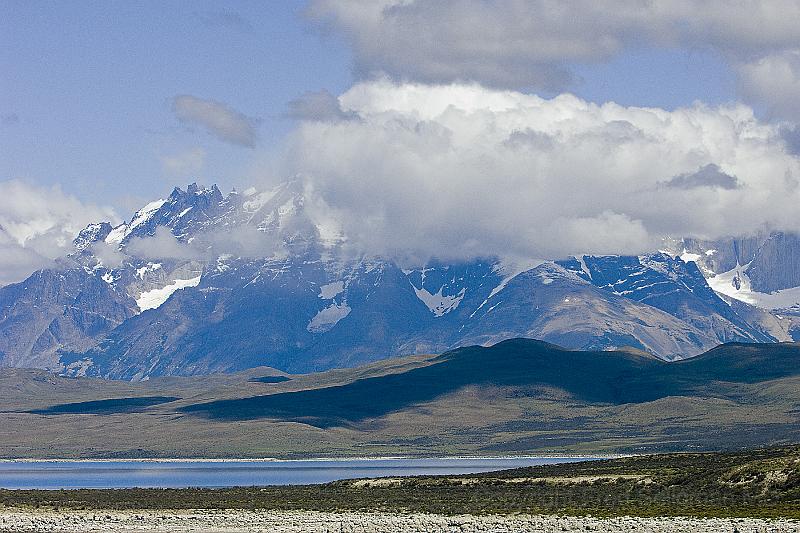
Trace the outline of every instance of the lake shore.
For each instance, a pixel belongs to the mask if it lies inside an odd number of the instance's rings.
[[[569,517],[550,515],[499,515],[477,516],[467,515],[449,516],[419,513],[353,512],[203,510],[179,511],[69,511],[5,509],[0,511],[0,532],[34,532],[43,531],[60,532],[93,531],[116,532],[173,532],[226,533],[258,531],[271,531],[288,533],[344,531],[361,532],[401,532],[455,531],[476,532],[501,531],[511,533],[533,531],[581,531],[674,533],[765,532],[800,533],[800,522],[794,520],[737,518],[729,519],[675,517],[661,518],[617,517],[613,518]]]
[[[162,458],[158,457],[124,458],[41,458],[30,457],[10,458],[0,458],[0,463],[103,463],[107,462],[144,463],[263,463],[283,462],[290,463],[315,462],[379,461],[396,460],[514,460],[537,459],[594,460],[619,458],[636,456],[638,454],[547,454],[525,455],[464,455],[401,455],[379,456],[347,456],[292,458],[271,457],[251,458],[236,457],[232,458],[199,458],[188,457]]]
[[[245,516],[265,520],[271,516],[329,516],[353,516],[408,517],[411,513],[423,516],[461,516],[518,518],[536,516],[605,517],[619,519],[635,516],[645,520],[675,522],[664,517],[692,517],[722,521],[753,520],[762,531],[786,531],[767,527],[771,520],[800,520],[800,446],[720,453],[676,454],[630,457],[605,461],[565,462],[474,474],[377,477],[373,471],[359,477],[319,484],[295,485],[255,485],[224,488],[161,488],[41,490],[0,490],[0,510],[25,510],[55,519],[54,525],[61,524],[65,516],[102,517],[113,513],[181,516],[199,509],[210,516]],[[690,531],[701,531],[705,521]],[[79,531],[87,528],[77,524],[72,530]]]

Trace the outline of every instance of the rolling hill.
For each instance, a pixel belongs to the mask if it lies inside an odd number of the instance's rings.
[[[488,347],[465,347],[434,356],[421,355],[378,362],[366,366],[295,376],[262,367],[237,374],[156,379],[139,383],[60,377],[36,370],[5,370],[0,376],[0,454],[4,457],[270,457],[385,455],[654,452],[728,448],[796,442],[800,439],[800,344],[726,344],[687,361],[665,362],[640,351],[572,351],[539,341],[513,339]]]

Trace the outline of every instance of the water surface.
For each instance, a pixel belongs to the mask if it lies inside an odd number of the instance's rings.
[[[141,487],[146,488],[220,487],[268,485],[314,484],[353,478],[423,475],[452,475],[485,472],[528,466],[578,461],[591,458],[566,458],[516,457],[515,458],[357,459],[340,460],[244,461],[81,461],[74,462],[40,461],[33,462],[17,461],[0,462],[0,488],[15,489],[123,488]]]

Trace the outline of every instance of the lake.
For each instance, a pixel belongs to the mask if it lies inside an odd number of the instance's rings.
[[[515,457],[511,458],[451,458],[417,459],[404,458],[325,460],[182,461],[0,461],[0,488],[11,489],[126,488],[138,487],[143,488],[221,487],[267,485],[315,484],[350,478],[424,475],[451,475],[486,472],[519,467],[587,460],[592,458]]]

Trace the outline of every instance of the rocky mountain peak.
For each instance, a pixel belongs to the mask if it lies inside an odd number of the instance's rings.
[[[72,300],[52,290],[33,303],[20,288],[0,288],[8,313],[20,318],[0,324],[0,352],[19,353],[8,360],[19,366],[29,360],[72,373],[131,379],[162,375],[227,371],[262,365],[300,372],[356,364],[394,355],[436,352],[467,344],[483,344],[514,337],[541,338],[570,348],[597,349],[632,346],[664,358],[689,357],[721,342],[775,340],[780,323],[768,330],[747,320],[710,289],[694,257],[713,257],[708,248],[696,253],[655,253],[638,256],[581,256],[555,261],[529,260],[513,265],[492,257],[460,262],[435,261],[403,270],[390,258],[348,254],[344,234],[323,203],[300,177],[274,187],[223,194],[216,185],[208,187],[192,183],[142,207],[127,221],[113,228],[107,222],[88,225],[75,240],[77,253],[58,267],[69,274],[69,294],[81,295]],[[32,323],[27,348],[16,342]],[[41,276],[28,279],[31,286],[44,286]],[[761,319],[747,308],[736,307],[748,316]]]

